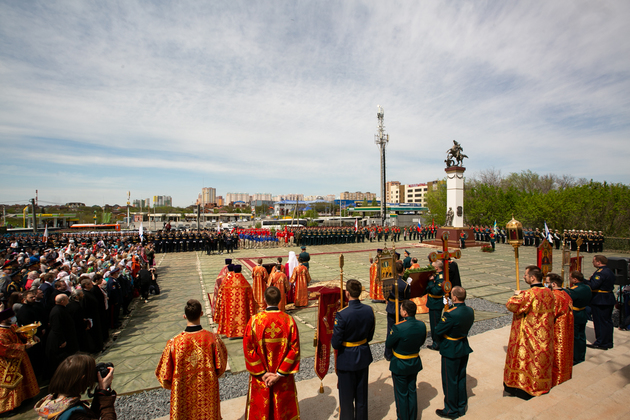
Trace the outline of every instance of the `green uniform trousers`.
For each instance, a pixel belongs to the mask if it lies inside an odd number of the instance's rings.
[[[417,400],[417,374],[407,375],[397,375],[392,373],[392,377],[394,386],[394,390],[396,403],[397,417],[398,420],[416,420],[418,415]]]
[[[441,364],[442,378],[442,383],[444,395],[445,406],[444,411],[449,415],[456,415],[463,416],[466,410],[467,402],[466,375],[466,371],[469,355],[459,358],[450,358],[442,356]]]

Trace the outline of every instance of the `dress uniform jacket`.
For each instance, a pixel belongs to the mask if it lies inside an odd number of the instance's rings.
[[[613,291],[614,287],[615,275],[608,267],[604,266],[597,269],[590,279],[590,280],[584,282],[591,287],[593,294],[591,304],[602,305],[614,305],[616,301]]]
[[[338,370],[342,370],[353,371],[363,369],[369,366],[373,359],[369,346],[369,343],[373,338],[375,327],[375,317],[373,309],[370,306],[362,304],[359,300],[351,300],[347,307],[337,312],[335,320],[333,335],[331,341],[332,347],[338,351],[336,366]]]
[[[474,322],[474,310],[463,303],[455,303],[454,307],[444,313],[440,322],[436,327],[436,334],[441,342],[440,347],[440,354],[445,357],[452,358],[459,358],[470,354],[472,350],[469,345],[467,337],[468,333]]]
[[[390,360],[390,371],[395,374],[400,375],[412,375],[418,373],[422,368],[421,360],[419,356],[419,352],[426,339],[427,333],[427,329],[425,324],[414,317],[407,317],[404,320],[393,326],[391,331],[386,340],[386,347],[392,348],[394,357]]]

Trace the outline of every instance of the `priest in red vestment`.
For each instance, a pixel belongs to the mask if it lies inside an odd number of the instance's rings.
[[[243,337],[248,320],[257,312],[257,305],[254,299],[252,287],[242,274],[242,269],[241,265],[234,265],[234,274],[226,277],[219,291],[215,312],[214,322],[219,325],[217,332],[230,338]]]
[[[373,258],[370,258],[370,268],[369,272],[370,278],[370,289],[369,294],[370,298],[374,301],[385,301],[385,298],[383,296],[382,285],[378,281],[378,262],[374,262]]]
[[[280,290],[272,286],[266,290],[265,295],[267,306],[266,310],[255,315],[249,321],[243,341],[243,345],[246,367],[250,374],[248,398],[246,409],[246,420],[289,419],[299,419],[300,415],[294,376],[299,370],[300,354],[299,336],[297,325],[291,316],[280,311],[277,306],[280,300]]]
[[[298,260],[299,264],[298,267],[293,270],[293,274],[291,276],[290,283],[294,284],[295,302],[295,307],[303,307],[308,305],[308,284],[312,281],[307,267],[303,265],[303,261],[300,259]]]
[[[266,269],[262,265],[262,259],[258,259],[257,262],[258,265],[252,270],[253,288],[254,297],[259,309],[262,310],[266,305],[264,299],[264,292],[267,287],[267,282],[268,274]]]
[[[277,268],[277,270],[271,274],[268,279],[268,287],[274,286],[280,290],[281,298],[278,307],[280,311],[285,312],[285,309],[287,301],[287,293],[290,288],[290,284],[285,274],[281,270],[280,264],[273,268]]]
[[[15,325],[16,319],[13,310],[10,308],[0,312],[0,413],[8,412],[20,406],[23,401],[36,396],[39,392],[39,387],[29,358],[25,350],[34,344],[25,344],[17,334]],[[40,339],[35,336],[37,342]]]
[[[232,259],[225,259],[225,266],[221,270],[215,281],[214,293],[212,299],[210,303],[211,308],[213,317],[215,316],[216,308],[216,304],[218,296],[218,293],[223,282],[226,276],[231,272],[230,265],[232,265]]]
[[[525,271],[524,280],[530,285],[530,289],[517,291],[508,301],[506,305],[508,310],[514,313],[508,346],[504,374],[504,388],[506,392],[524,399],[529,399],[549,392],[552,385],[552,369],[554,357],[553,344],[555,309],[555,300],[553,292],[542,284],[542,271],[536,266],[528,266]]]
[[[171,390],[170,405],[170,419],[181,420],[194,419],[221,420],[219,386],[218,379],[225,372],[227,365],[227,351],[225,345],[217,335],[201,327],[200,322],[202,314],[201,303],[194,299],[190,299],[185,306],[185,316],[187,323],[186,330],[168,341],[155,372],[156,376],[163,388]]]
[[[547,283],[551,286],[555,299],[554,344],[554,360],[552,370],[552,387],[571,379],[572,373],[574,346],[574,317],[572,308],[573,302],[569,295],[562,287],[563,280],[560,276],[554,273],[549,273],[546,278]]]

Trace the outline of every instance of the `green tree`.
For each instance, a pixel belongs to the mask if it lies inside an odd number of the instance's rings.
[[[313,209],[309,209],[311,210],[307,210],[304,214],[304,217],[314,219],[318,218],[319,216],[317,211]]]
[[[371,206],[378,206],[378,203],[376,199],[377,198],[373,198],[372,203],[371,201]]]
[[[446,213],[446,182],[442,183],[439,183],[436,190],[431,190],[427,192],[426,197],[427,206],[429,210],[431,219],[435,221],[436,224],[442,225],[445,223]]]

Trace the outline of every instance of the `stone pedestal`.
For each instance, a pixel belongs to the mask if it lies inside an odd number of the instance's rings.
[[[475,242],[474,236],[474,232],[472,228],[464,227],[440,227],[437,229],[436,238],[430,242],[435,245],[442,245],[442,240],[441,240],[443,232],[447,231],[449,232],[448,245],[449,249],[454,248],[460,248],[460,236],[463,231],[467,234],[467,238],[465,241],[466,247],[470,247],[481,246]]]
[[[464,228],[464,222],[464,173],[466,168],[457,166],[446,167],[445,171],[447,175],[447,197],[446,210],[452,209],[454,214],[452,226],[458,228]]]

